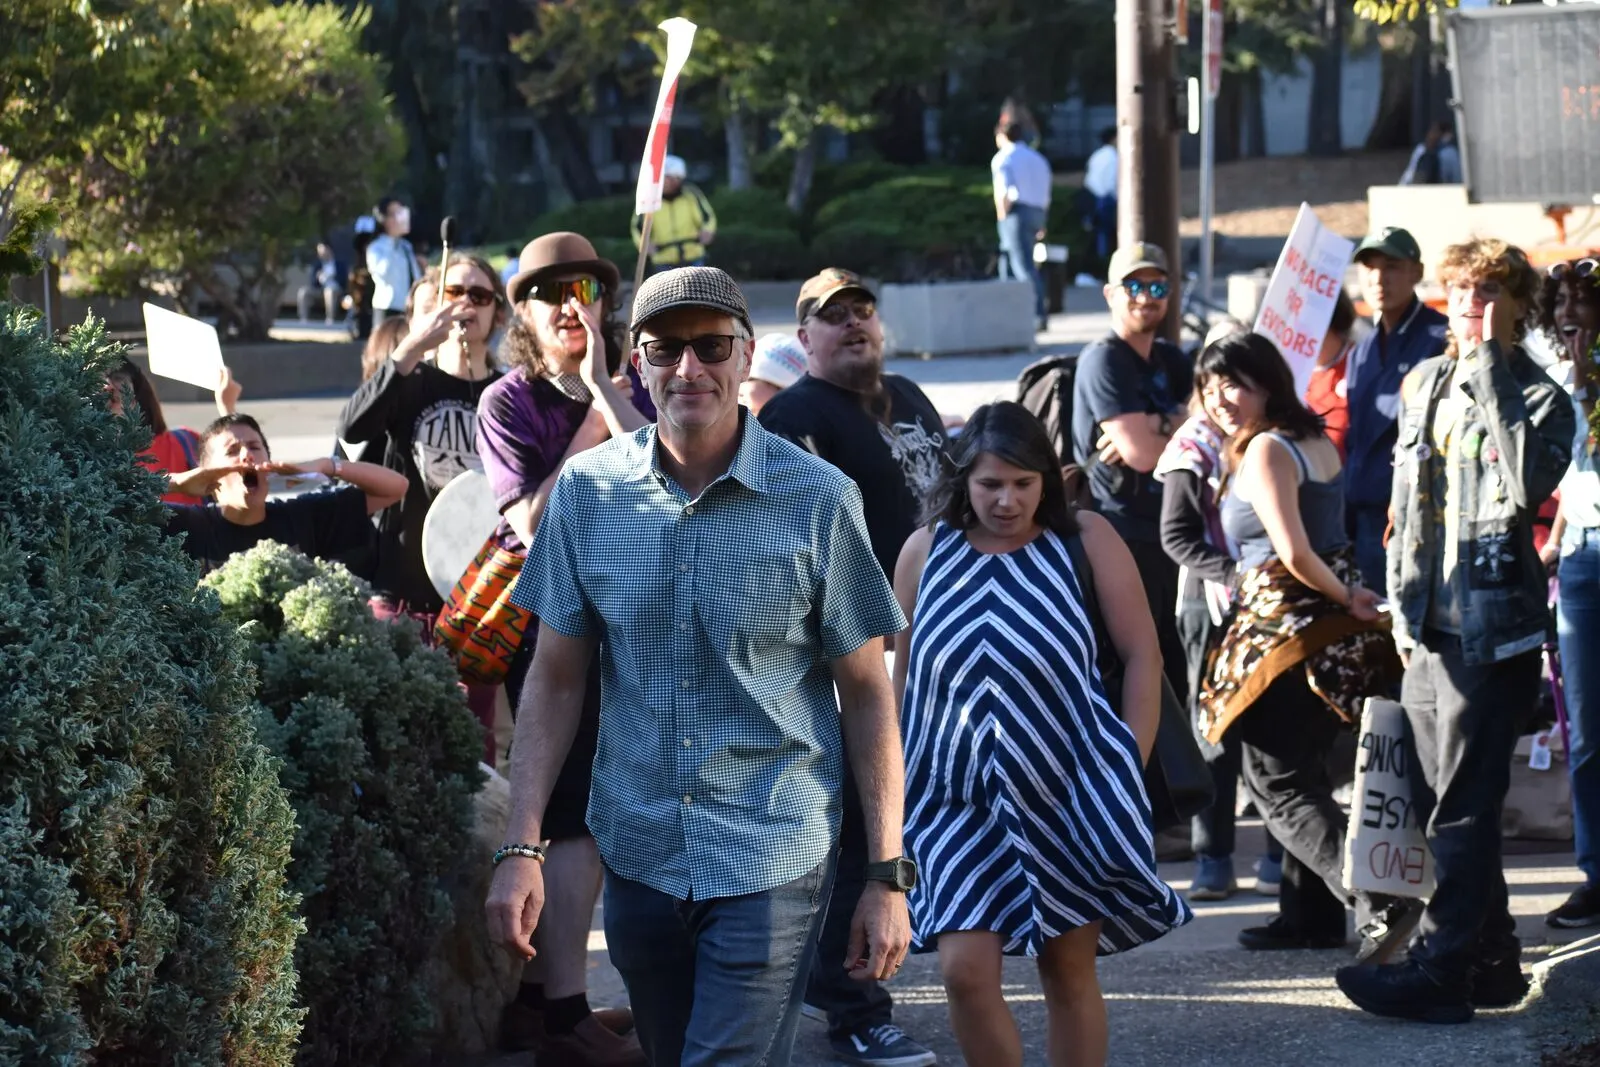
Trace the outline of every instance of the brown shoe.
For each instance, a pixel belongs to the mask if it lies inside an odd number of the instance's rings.
[[[546,1043],[546,1033],[542,1011],[514,1001],[506,1005],[502,1015],[500,1033],[500,1047],[506,1051],[525,1051],[539,1049]],[[635,1025],[631,1008],[599,1008],[592,1014],[603,1026],[621,1036],[632,1035]]]
[[[581,1021],[571,1034],[546,1038],[538,1055],[539,1067],[646,1067],[647,1061],[636,1037],[619,1035],[603,1024],[595,1013]]]

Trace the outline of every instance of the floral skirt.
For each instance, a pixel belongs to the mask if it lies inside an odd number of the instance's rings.
[[[1385,617],[1370,622],[1356,619],[1340,606],[1298,580],[1275,557],[1243,574],[1226,630],[1209,659],[1197,706],[1197,727],[1210,742],[1219,744],[1228,727],[1288,670],[1303,669],[1310,688],[1347,722],[1358,721],[1365,697],[1386,694],[1399,679],[1401,666]],[[1340,580],[1352,585],[1360,581],[1352,550],[1345,548],[1323,557]]]

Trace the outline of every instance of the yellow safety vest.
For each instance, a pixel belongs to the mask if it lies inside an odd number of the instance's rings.
[[[652,222],[651,242],[656,250],[651,259],[655,265],[669,267],[690,263],[705,256],[707,248],[698,241],[701,231],[716,232],[716,216],[707,197],[694,184],[684,183],[678,196],[670,200],[664,199]],[[643,216],[635,216],[632,223],[632,235],[637,248],[640,242]]]

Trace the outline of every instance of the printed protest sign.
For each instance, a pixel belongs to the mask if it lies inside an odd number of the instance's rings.
[[[219,338],[215,327],[208,323],[144,302],[143,312],[146,328],[150,370],[152,374],[188,383],[209,390],[217,389],[223,364]]]
[[[1413,803],[1412,786],[1421,774],[1406,736],[1404,708],[1394,701],[1370,698],[1366,701],[1359,737],[1351,817],[1344,852],[1343,880],[1347,888],[1410,897],[1428,897],[1434,889],[1433,861]]]
[[[1354,249],[1354,243],[1326,228],[1308,204],[1303,203],[1270,280],[1253,331],[1273,340],[1293,371],[1298,396],[1304,396],[1339,294],[1347,266]]]

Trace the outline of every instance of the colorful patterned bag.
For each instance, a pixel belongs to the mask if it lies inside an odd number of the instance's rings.
[[[511,594],[527,556],[497,546],[491,536],[452,591],[434,626],[435,642],[450,652],[464,681],[493,685],[503,682],[533,617],[532,613],[511,603]]]

